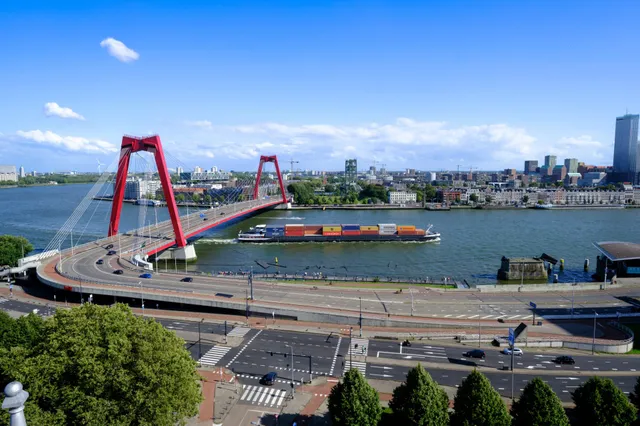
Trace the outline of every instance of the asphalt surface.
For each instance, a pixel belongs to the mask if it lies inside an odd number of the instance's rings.
[[[465,358],[462,354],[473,347],[449,346],[426,343],[412,343],[411,347],[401,347],[398,341],[360,339],[354,335],[350,345],[349,337],[340,336],[332,333],[323,335],[275,330],[258,330],[241,327],[227,328],[228,334],[242,337],[242,344],[233,348],[213,344],[203,339],[199,342],[192,337],[198,330],[198,322],[157,318],[162,325],[178,334],[189,333],[185,346],[195,360],[204,359],[210,351],[222,355],[214,357],[214,365],[229,368],[237,375],[238,381],[247,391],[242,404],[259,404],[259,400],[270,401],[277,407],[283,401],[270,398],[267,388],[289,393],[291,389],[291,353],[293,349],[293,378],[296,384],[310,379],[309,368],[311,362],[311,376],[341,376],[352,357],[367,360],[362,363],[354,362],[354,367],[359,368],[369,379],[403,381],[410,367],[402,365],[391,365],[384,362],[390,359],[428,363],[426,369],[440,385],[456,387],[466,376],[469,370],[458,370],[458,366],[481,366],[487,368],[495,368],[495,372],[484,372],[494,387],[505,397],[510,397],[512,374],[508,371],[498,372],[502,367],[510,364],[510,356],[502,354],[499,348],[484,349],[486,356],[485,360]],[[576,365],[559,365],[552,362],[555,357],[567,352],[533,351],[523,347],[523,356],[515,356],[514,395],[518,395],[526,383],[535,377],[541,377],[547,382],[563,401],[571,401],[571,392],[589,378],[589,372],[599,372],[604,377],[610,377],[619,388],[627,394],[632,391],[640,373],[640,357],[627,355],[614,356],[600,355],[572,355]],[[27,314],[38,308],[40,316],[50,311],[42,306],[0,297],[0,309],[14,311]],[[200,324],[201,333],[224,335],[224,324]],[[273,386],[261,386],[259,381],[262,376],[273,371],[279,375]]]

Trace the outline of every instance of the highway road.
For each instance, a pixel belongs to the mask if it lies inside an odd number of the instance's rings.
[[[243,339],[236,348],[204,340],[200,343],[193,337],[198,331],[198,322],[161,318],[156,320],[167,328],[188,339],[185,345],[193,358],[210,367],[226,367],[235,373],[244,396],[240,403],[278,408],[291,388],[291,350],[293,349],[293,377],[296,383],[309,380],[309,362],[312,376],[331,376],[340,377],[350,364],[351,356],[364,362],[354,361],[353,365],[370,379],[403,381],[410,366],[397,364],[393,361],[422,363],[438,383],[447,386],[457,386],[468,373],[468,367],[481,367],[496,389],[504,396],[511,396],[511,372],[499,370],[510,363],[510,356],[501,354],[499,348],[484,348],[487,357],[483,360],[464,358],[462,353],[474,347],[443,344],[439,342],[413,342],[411,347],[401,347],[398,341],[360,338],[354,334],[351,343],[348,336],[247,328],[240,326],[227,328],[228,335]],[[628,355],[613,356],[580,354],[573,355],[576,365],[557,365],[552,361],[556,356],[567,353],[561,350],[536,351],[524,347],[524,354],[515,358],[516,368],[514,392],[518,394],[527,382],[538,375],[548,382],[563,401],[571,401],[571,391],[595,373],[610,378],[626,393],[631,392],[640,373],[640,356]],[[47,311],[38,305],[0,297],[0,309],[26,313],[39,309],[42,315]],[[203,334],[224,335],[224,324],[205,323],[200,326]],[[273,387],[260,385],[259,379],[271,370],[279,376]]]

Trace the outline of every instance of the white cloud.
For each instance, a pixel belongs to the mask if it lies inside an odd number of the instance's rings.
[[[56,116],[62,118],[68,118],[80,120],[86,120],[83,116],[73,111],[71,108],[59,106],[56,102],[49,102],[44,105],[44,112],[46,116]]]
[[[210,129],[212,128],[212,124],[210,121],[206,120],[200,120],[198,121],[187,121],[186,120],[185,125],[192,127],[194,127],[206,129]]]
[[[139,59],[139,54],[132,49],[128,48],[125,44],[120,41],[110,37],[105,39],[101,41],[100,46],[107,49],[109,54],[117,59],[122,62],[130,62]]]
[[[26,141],[41,145],[59,148],[67,151],[94,154],[98,154],[113,153],[119,151],[115,145],[105,141],[97,139],[90,139],[74,136],[62,136],[50,131],[33,130],[27,131],[20,130],[15,133],[17,137]]]

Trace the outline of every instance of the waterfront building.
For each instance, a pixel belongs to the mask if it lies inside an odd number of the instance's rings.
[[[565,186],[577,186],[578,182],[581,178],[582,177],[580,173],[567,173],[565,177],[564,182]]]
[[[8,181],[17,182],[18,179],[16,171],[16,167],[12,165],[0,165],[0,181]]]
[[[231,179],[231,174],[228,172],[220,171],[212,172],[208,171],[204,171],[200,168],[196,168],[201,172],[184,172],[179,175],[182,180],[193,181],[225,181]]]
[[[195,166],[194,169],[194,173],[202,173],[202,168],[199,166]]]
[[[538,167],[538,161],[536,160],[528,160],[524,162],[524,174],[527,175],[534,173],[536,173],[536,171]]]
[[[564,160],[564,166],[566,167],[566,171],[568,174],[571,173],[578,173],[578,160],[575,158],[568,158]]]
[[[345,162],[345,182],[346,188],[356,184],[357,180],[357,159],[346,159]]]
[[[155,194],[161,187],[161,182],[158,180],[131,179],[126,182],[124,198],[126,199],[135,200],[146,198],[148,194]]]
[[[578,182],[578,186],[584,187],[595,186],[600,185],[603,181],[606,176],[606,172],[587,172],[582,175],[582,177]]]
[[[640,183],[638,175],[640,171],[640,151],[638,148],[638,124],[640,115],[624,114],[626,115],[616,118],[615,137],[613,163],[613,173],[609,180],[613,182],[630,182],[636,185]]]
[[[19,178],[23,178],[27,176],[26,175],[25,170],[23,166],[20,166],[19,171]]]
[[[417,202],[417,194],[413,192],[401,191],[389,191],[389,204],[400,204],[413,203]]]

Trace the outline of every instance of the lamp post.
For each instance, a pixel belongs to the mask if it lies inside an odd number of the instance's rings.
[[[5,398],[2,404],[2,409],[8,410],[10,417],[10,426],[25,426],[27,425],[24,413],[24,404],[29,397],[29,393],[23,390],[23,385],[19,382],[15,381],[6,385],[4,390]]]
[[[198,359],[200,359],[202,356],[201,343],[201,324],[203,323],[204,319],[203,317],[198,323],[198,337],[199,351],[199,355]]]
[[[592,354],[596,353],[595,352],[595,341],[596,335],[597,319],[598,313],[594,310],[594,317],[593,330],[592,349]]]
[[[359,334],[361,338],[362,336],[362,299],[363,298],[359,297],[360,305],[359,326]]]
[[[291,382],[292,392],[294,396],[295,394],[294,373],[294,364],[293,351],[293,347],[289,345],[285,345],[285,346],[290,348],[291,350]]]
[[[349,351],[350,361],[349,369],[353,368],[352,367],[352,327],[350,327],[349,344]]]
[[[142,281],[139,282],[141,294],[141,300],[142,316],[144,316],[144,299],[143,288]]]

